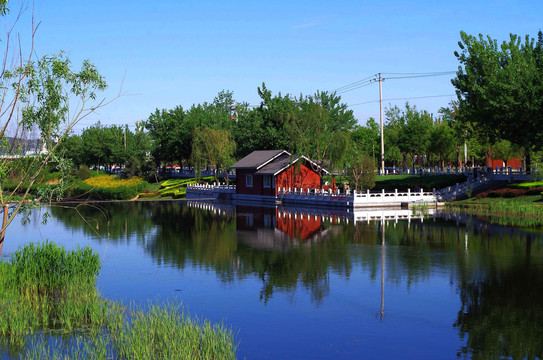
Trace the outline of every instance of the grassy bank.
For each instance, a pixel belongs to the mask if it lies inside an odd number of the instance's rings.
[[[14,253],[7,262],[0,262],[0,354],[4,357],[26,359],[111,359],[235,359],[236,348],[232,331],[223,326],[195,320],[185,313],[179,304],[171,303],[161,305],[151,304],[146,308],[134,306],[126,307],[119,303],[102,298],[94,286],[100,267],[98,255],[89,248],[79,249],[69,252],[51,243],[47,242],[41,245],[29,245]]]
[[[445,204],[446,208],[453,210],[472,214],[485,216],[493,222],[505,225],[524,226],[543,226],[543,203],[541,195],[525,195],[511,198],[495,197],[474,198]]]
[[[373,190],[380,190],[384,189],[387,191],[393,191],[396,189],[399,191],[407,191],[407,189],[413,189],[417,186],[425,190],[430,191],[433,189],[439,189],[454,185],[466,181],[466,177],[463,175],[428,175],[424,176],[412,175],[384,175],[382,176],[377,176],[376,185]]]

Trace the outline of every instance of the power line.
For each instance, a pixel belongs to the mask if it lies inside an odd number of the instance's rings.
[[[368,81],[367,81],[358,86],[350,88],[340,91],[336,91],[337,94],[343,94],[347,92],[362,88],[368,86],[369,86],[375,82],[373,79]]]
[[[410,73],[381,73],[381,75],[396,75],[394,76],[388,76],[382,77],[382,80],[403,79],[415,78],[430,77],[449,75],[455,74],[457,71],[444,71],[440,72],[432,72]],[[376,74],[343,86],[332,90],[338,94],[341,94],[368,86],[377,81],[376,79],[378,75]]]
[[[335,89],[334,88],[333,92],[337,92],[342,91],[353,86],[359,85],[359,84],[367,82],[369,80],[373,79],[375,75],[371,75],[373,76],[370,76],[352,83]]]
[[[394,77],[385,77],[386,80],[397,79],[407,79],[414,78],[431,77],[449,75],[456,73],[454,72],[445,72],[441,73],[434,73],[415,75],[396,76]]]
[[[381,74],[392,75],[414,75],[412,76],[421,75],[436,75],[436,76],[440,75],[444,75],[456,73],[456,71],[443,71],[441,72],[431,72],[413,73],[383,73]]]
[[[383,99],[383,101],[387,101],[404,100],[416,99],[431,98],[444,97],[448,97],[455,96],[455,94],[450,94],[452,95],[439,95],[427,96],[411,97],[397,98]],[[350,107],[367,104],[372,103],[377,103],[380,101],[378,100],[373,100],[371,101],[370,101],[358,103],[348,105],[346,106]]]

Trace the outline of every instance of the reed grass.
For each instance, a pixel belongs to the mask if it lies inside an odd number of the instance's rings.
[[[100,267],[99,256],[87,247],[70,251],[49,242],[39,245],[31,244],[13,253],[9,261],[0,263],[0,357],[27,359],[235,359],[236,349],[233,332],[221,325],[213,325],[207,321],[200,322],[184,313],[181,305],[170,303],[159,305],[150,304],[146,309],[133,305],[127,308],[116,302],[102,298],[94,286]]]
[[[488,198],[476,201],[468,201],[448,203],[446,205],[447,208],[455,211],[460,211],[472,214],[487,216],[492,222],[504,225],[523,226],[543,226],[543,206],[533,201],[536,197],[532,196],[519,197],[521,198],[503,199],[498,198],[490,199]]]

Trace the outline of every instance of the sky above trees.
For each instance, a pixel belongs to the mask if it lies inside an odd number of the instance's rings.
[[[541,25],[540,16],[543,12],[543,2],[537,0],[486,2],[459,1],[453,2],[429,1],[385,1],[379,4],[368,1],[344,1],[337,3],[318,1],[281,1],[262,3],[251,1],[223,2],[212,1],[186,2],[167,0],[159,2],[121,1],[68,2],[57,0],[36,0],[34,6],[27,1],[13,0],[9,2],[10,16],[1,19],[3,32],[11,23],[23,5],[28,6],[17,28],[24,47],[28,47],[31,17],[40,22],[35,41],[35,50],[39,56],[64,50],[76,66],[84,59],[90,59],[105,77],[109,86],[107,97],[114,98],[122,87],[124,96],[78,125],[77,132],[99,121],[105,125],[129,125],[133,131],[137,121],[146,119],[157,109],[171,109],[178,105],[188,108],[195,103],[210,102],[220,90],[232,90],[236,99],[256,106],[261,102],[256,88],[264,82],[273,93],[312,94],[318,90],[330,91],[379,73],[417,73],[455,71],[459,64],[454,55],[462,30],[469,34],[487,34],[501,42],[511,33],[535,37]],[[419,109],[434,113],[455,98],[450,80],[454,75],[436,77],[387,80],[383,83],[384,105],[403,105],[407,100]],[[379,118],[378,85],[374,83],[342,94],[342,102],[349,104],[360,124],[364,124],[370,116]]]

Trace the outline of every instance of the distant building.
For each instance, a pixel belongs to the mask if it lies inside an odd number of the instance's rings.
[[[25,139],[9,137],[4,137],[8,142],[0,146],[0,155],[15,156],[19,157],[24,156],[30,156],[37,155],[43,153],[43,149],[44,142],[40,139]]]
[[[485,163],[486,167],[489,167],[494,169],[497,168],[502,168],[506,166],[506,162],[502,159],[493,159],[490,155],[488,151],[487,151],[485,155]],[[513,169],[522,168],[522,161],[520,157],[516,158],[512,158],[507,160],[507,167],[511,167]]]
[[[231,169],[236,169],[236,194],[240,195],[267,196],[277,196],[279,188],[294,189],[313,189],[321,187],[321,180],[319,175],[314,169],[319,168],[316,164],[304,156],[294,156],[284,150],[261,150],[254,151],[231,166]],[[321,169],[326,174],[330,173],[324,169]]]

